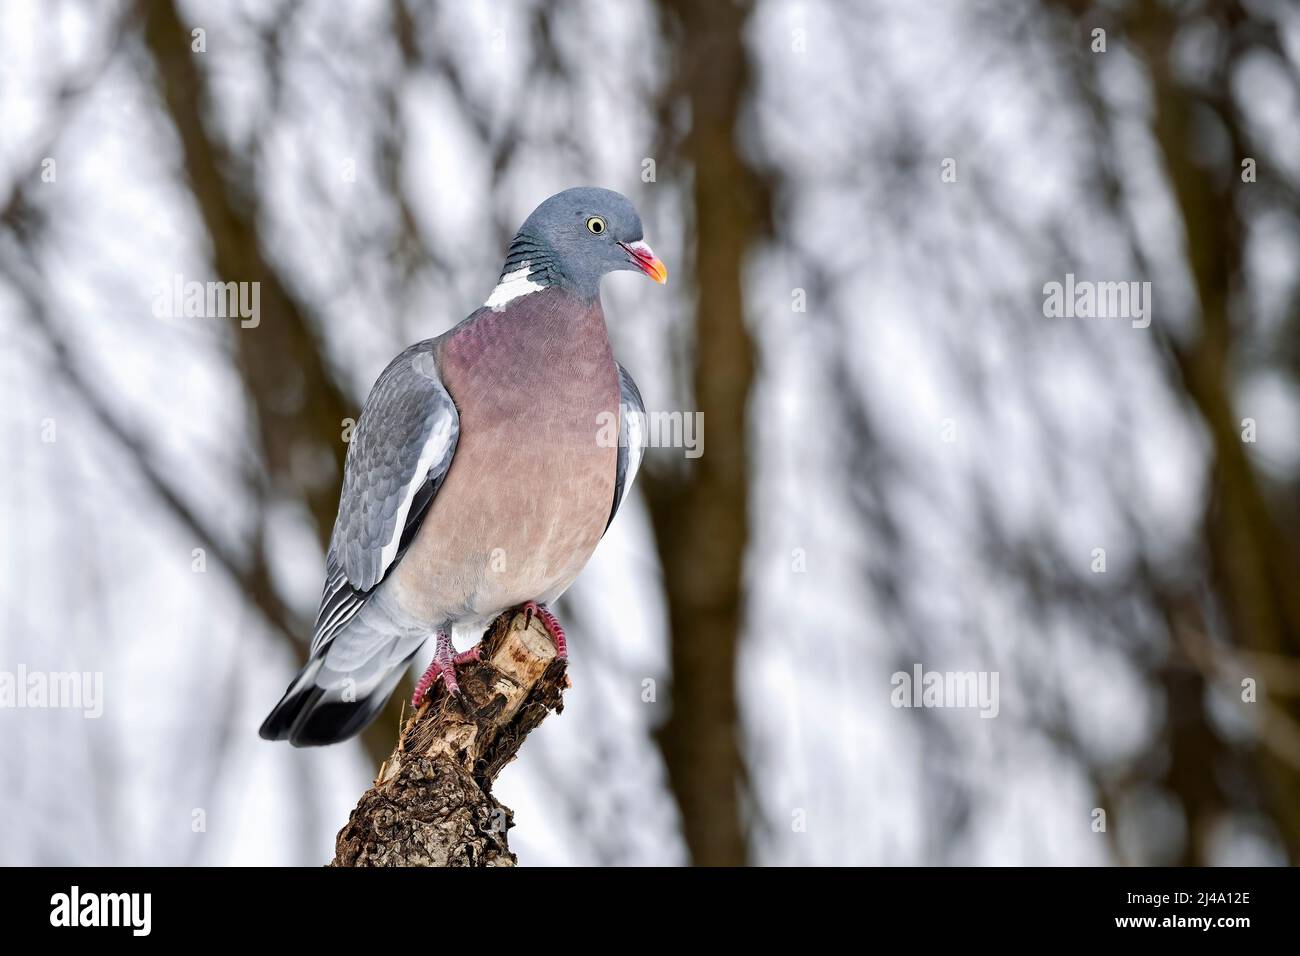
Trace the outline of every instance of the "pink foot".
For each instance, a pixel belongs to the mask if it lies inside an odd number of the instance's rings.
[[[534,614],[539,618],[556,646],[557,658],[561,660],[568,660],[567,643],[564,629],[554,614],[544,605],[531,601],[521,606],[521,610],[525,611],[529,621]]]
[[[456,667],[481,659],[480,648],[476,646],[462,653],[453,654],[449,637],[439,633],[437,649],[433,660],[417,683],[411,702],[416,710],[420,707],[429,691],[440,677],[444,680],[449,694],[456,697],[461,693],[456,675]]]

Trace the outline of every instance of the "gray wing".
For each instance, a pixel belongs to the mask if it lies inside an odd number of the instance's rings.
[[[643,457],[647,439],[646,410],[638,387],[625,368],[619,364],[618,368],[620,387],[620,418],[616,478],[613,502],[606,529],[612,521],[634,479]]]
[[[449,469],[459,434],[459,417],[453,400],[441,380],[431,339],[408,348],[388,365],[371,391],[355,429],[347,454],[338,514],[327,555],[327,577],[312,643],[313,652],[331,640],[358,612],[374,588],[406,550]]]

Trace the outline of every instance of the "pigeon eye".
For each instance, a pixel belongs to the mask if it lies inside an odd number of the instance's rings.
[[[586,226],[591,233],[598,235],[602,234],[606,230],[606,225],[604,219],[597,216],[586,219]]]

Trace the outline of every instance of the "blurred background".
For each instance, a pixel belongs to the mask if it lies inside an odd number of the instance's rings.
[[[848,2],[323,2],[0,0],[0,675],[100,674],[102,710],[0,705],[0,864],[319,864],[395,738],[400,700],[360,739],[309,752],[260,741],[255,730],[306,654],[350,424],[378,373],[408,343],[441,333],[479,305],[495,283],[509,237],[534,205],[563,187],[600,184],[632,197],[672,278],[665,290],[627,273],[606,280],[604,300],[615,350],[654,411],[703,415],[702,456],[653,447],[611,532],[558,610],[571,631],[573,689],[500,778],[496,794],[516,812],[510,844],[523,864],[1297,864],[1300,846],[1300,9],[1277,2]],[[1046,317],[1045,286],[1066,279],[1151,283],[1149,328],[1121,319]],[[915,669],[998,674],[998,713],[894,706],[894,674]],[[155,307],[175,281],[259,283],[258,324]]]

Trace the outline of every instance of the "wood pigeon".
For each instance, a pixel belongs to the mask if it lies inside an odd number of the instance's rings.
[[[481,631],[504,611],[523,607],[538,615],[555,641],[559,657],[568,656],[563,628],[547,608],[579,575],[625,497],[645,450],[644,405],[632,377],[613,357],[599,295],[601,277],[615,270],[637,270],[664,284],[668,271],[643,239],[641,219],[629,199],[613,191],[584,186],[548,198],[528,217],[512,241],[498,282],[485,304],[443,335],[411,345],[386,367],[368,396],[347,452],[339,509],[326,558],[327,575],[308,660],[259,730],[262,737],[304,746],[334,743],[358,733],[378,714],[417,650],[432,633],[437,639],[435,658],[416,689],[415,705],[438,678],[457,694],[456,666],[477,657],[477,650],[455,654],[452,627]]]

